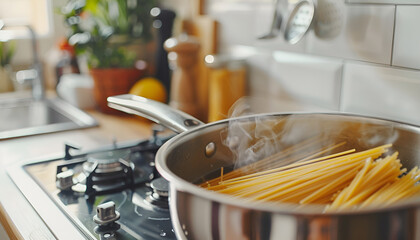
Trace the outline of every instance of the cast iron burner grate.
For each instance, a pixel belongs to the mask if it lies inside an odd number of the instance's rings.
[[[97,196],[117,192],[126,189],[131,189],[140,184],[151,180],[158,174],[154,166],[154,155],[162,143],[162,140],[155,137],[152,140],[143,142],[137,146],[125,149],[116,148],[110,150],[87,154],[85,157],[71,156],[70,149],[77,149],[77,147],[65,145],[65,162],[57,166],[56,184],[57,188],[64,192],[72,192],[85,194],[88,199]]]
[[[121,190],[125,188],[132,188],[134,185],[134,177],[133,173],[134,169],[134,165],[120,158],[114,162],[106,163],[108,164],[100,163],[99,161],[95,162],[90,162],[89,160],[83,164],[83,166],[90,165],[90,169],[85,171],[86,176],[87,174],[86,183],[86,189],[85,193],[89,196],[98,194],[102,194],[116,190]]]

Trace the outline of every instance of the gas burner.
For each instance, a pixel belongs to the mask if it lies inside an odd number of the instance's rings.
[[[150,187],[152,188],[153,192],[149,195],[145,199],[148,203],[158,207],[167,209],[169,208],[168,201],[169,184],[167,180],[161,177],[155,179],[151,182]]]
[[[73,157],[64,163],[57,166],[56,187],[62,191],[70,191],[84,194],[89,198],[99,195],[120,191],[124,189],[131,188],[146,181],[149,181],[155,177],[154,158],[154,153],[157,149],[152,150],[143,148],[134,148],[113,149],[84,155],[80,157]]]
[[[83,163],[83,169],[87,174],[94,171],[99,174],[117,173],[123,171],[128,163],[127,160],[130,154],[130,150],[126,149],[121,149],[123,150],[118,150],[102,152],[98,153],[90,154],[87,157],[87,161]],[[134,164],[129,163],[130,167],[134,170]],[[126,163],[122,163],[123,160]]]
[[[134,186],[134,174],[133,176],[134,165],[122,159],[118,159],[118,161],[105,163],[95,162],[92,163],[86,162],[83,164],[83,168],[86,169],[85,165],[90,165],[90,171],[85,171],[86,177],[86,193],[89,197],[97,194],[102,194],[117,190],[120,190],[126,188],[130,188]]]
[[[134,183],[134,177],[133,172],[135,167],[133,163],[130,162],[130,150],[126,149],[118,150],[100,152],[102,153],[89,154],[86,161],[82,165],[84,174],[86,175],[86,194],[90,195],[107,192],[117,189],[120,189],[128,187],[133,187]]]

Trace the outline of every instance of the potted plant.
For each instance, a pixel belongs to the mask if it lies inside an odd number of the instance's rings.
[[[0,42],[0,93],[2,92],[6,92],[13,91],[13,85],[12,80],[10,76],[11,70],[12,72],[10,64],[15,51],[15,48],[13,43],[11,44],[7,44],[7,42]]]
[[[145,46],[147,47],[153,38],[152,27],[152,17],[149,13],[156,4],[155,0],[69,0],[61,11],[64,15],[66,24],[69,28],[68,38],[68,42],[73,45],[77,56],[84,56],[87,60],[89,71],[94,81],[94,91],[95,99],[100,110],[104,112],[116,112],[108,107],[106,102],[107,96],[127,93],[133,84],[141,77],[145,70],[145,62],[140,60],[144,60],[145,54],[141,55],[141,50],[145,51]]]

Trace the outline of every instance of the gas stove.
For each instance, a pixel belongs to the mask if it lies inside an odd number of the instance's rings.
[[[116,144],[87,152],[74,154],[76,147],[69,145],[65,145],[64,157],[32,161],[8,169],[8,174],[58,239],[176,239],[171,222],[168,203],[169,183],[159,175],[154,166],[154,158],[157,150],[169,137],[157,137],[155,133],[152,138],[131,143]]]

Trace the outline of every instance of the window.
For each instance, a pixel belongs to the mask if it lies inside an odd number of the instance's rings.
[[[52,13],[51,0],[0,0],[0,19],[4,21],[5,26],[0,34],[0,40],[6,41],[9,39],[20,39],[29,38],[29,31],[23,26],[27,25],[31,26],[36,33],[38,37],[45,37],[50,35],[53,29],[52,22]]]

